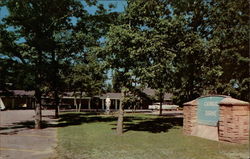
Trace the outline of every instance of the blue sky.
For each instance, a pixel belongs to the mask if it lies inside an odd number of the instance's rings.
[[[113,4],[116,8],[113,8],[112,11],[115,12],[120,12],[124,11],[124,8],[126,5],[127,4],[126,1],[120,0],[99,0],[98,3],[99,4],[103,4],[105,8],[108,8],[109,4]],[[90,6],[92,7],[86,7],[87,11],[88,10],[90,14],[94,14],[96,10],[96,7]]]
[[[98,4],[103,4],[105,8],[108,8],[109,4],[113,4],[115,6],[117,6],[111,10],[114,12],[120,12],[124,11],[124,8],[126,5],[127,4],[125,0],[98,0]],[[0,7],[0,20],[1,22],[2,18],[8,15],[8,11],[6,7]],[[94,6],[86,6],[86,4],[83,0],[83,5],[84,3],[86,7],[85,7],[90,14],[94,14],[96,10],[96,7]]]

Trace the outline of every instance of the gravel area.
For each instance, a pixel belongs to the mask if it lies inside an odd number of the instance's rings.
[[[34,117],[35,113],[34,110],[8,110],[6,111],[0,111],[0,159],[44,159],[48,158],[53,155],[54,149],[56,146],[56,129],[58,128],[53,127],[49,127],[39,130],[34,129]],[[50,110],[42,110],[43,118],[43,122],[49,124],[53,124],[57,120],[53,119],[54,111]]]

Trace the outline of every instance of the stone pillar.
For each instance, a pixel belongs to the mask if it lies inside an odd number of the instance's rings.
[[[247,102],[242,101],[232,98],[225,98],[219,103],[220,107],[219,129],[219,140],[222,141],[237,143],[248,143],[249,141],[249,126],[250,122],[249,120],[250,104]]]
[[[26,102],[25,100],[26,104],[26,107],[28,107],[28,97],[26,95]]]
[[[104,99],[101,99],[102,103],[102,110],[104,110],[105,109],[104,104]]]
[[[193,135],[197,125],[197,102],[198,101],[194,100],[186,103],[184,103],[183,114],[184,114],[183,121],[183,131],[185,135]]]
[[[91,107],[91,99],[89,99],[88,102],[88,108],[90,111]]]
[[[118,100],[117,99],[117,109],[119,110],[120,105],[121,101],[122,100]],[[118,101],[119,101],[119,105],[118,102]]]
[[[115,99],[115,110],[118,110],[117,105],[117,99]]]
[[[15,97],[12,97],[12,109],[16,108],[15,107]]]
[[[34,109],[36,107],[35,98],[32,99],[32,105]]]

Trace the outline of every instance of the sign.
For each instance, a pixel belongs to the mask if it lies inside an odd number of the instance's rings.
[[[218,103],[223,99],[226,97],[220,96],[210,96],[208,97],[204,97],[198,98],[198,108],[197,112],[198,118],[198,123],[213,126],[217,126],[219,119],[219,107]]]

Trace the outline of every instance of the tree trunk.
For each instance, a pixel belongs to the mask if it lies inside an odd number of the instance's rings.
[[[159,115],[162,116],[162,101],[160,101],[160,108]]]
[[[160,98],[160,106],[159,115],[162,116],[162,106],[164,98],[164,95],[162,90],[161,89],[159,94]]]
[[[41,122],[42,124],[42,117],[41,102],[41,98],[42,94],[41,90],[42,84],[42,77],[41,72],[43,72],[42,69],[41,64],[42,66],[42,52],[40,51],[38,51],[38,60],[36,62],[35,80],[36,84],[35,95],[35,129],[41,129],[42,127]]]
[[[42,124],[42,118],[41,103],[41,96],[39,92],[37,96],[36,94],[35,109],[35,129],[41,129],[42,127],[41,122]]]
[[[117,132],[117,135],[122,135],[123,133],[123,119],[124,113],[123,108],[122,104],[123,105],[122,103],[119,109],[118,119],[117,126],[117,130],[116,128]]]
[[[54,52],[52,52],[52,57],[51,55],[52,60],[52,64],[51,62],[52,68],[51,67],[52,71],[53,74],[51,75],[53,76],[52,81],[52,87],[54,91],[54,96],[55,112],[55,118],[59,118],[59,102],[58,89],[59,87],[58,82],[59,78],[58,71],[58,61],[56,61],[56,53]]]
[[[77,113],[78,109],[77,102],[76,99],[77,101],[76,96],[76,95],[74,95],[74,105]]]
[[[78,108],[76,98],[76,91],[74,91],[74,105],[76,109],[76,113],[78,110]]]
[[[55,106],[55,117],[56,119],[59,118],[59,112],[58,108],[59,110],[57,103]]]
[[[56,90],[54,93],[55,107],[55,118],[59,118],[59,100],[58,93]]]
[[[122,91],[122,96],[121,100],[122,98],[121,103],[119,109],[118,118],[116,131],[117,133],[117,135],[122,135],[123,133],[123,123],[124,109],[123,110],[124,106],[124,105],[123,101],[125,96],[124,88]]]

